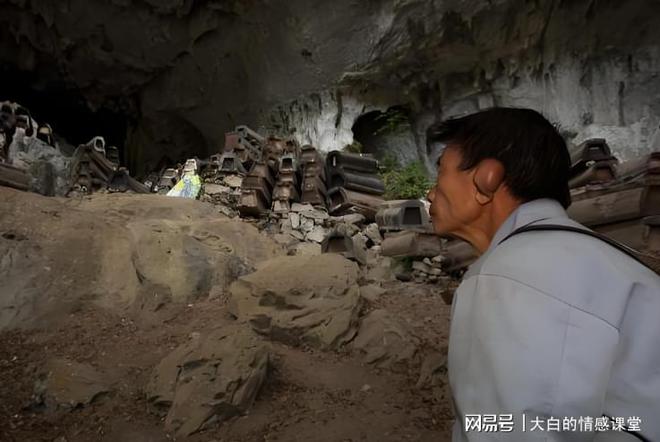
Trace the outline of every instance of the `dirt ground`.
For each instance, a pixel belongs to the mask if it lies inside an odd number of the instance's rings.
[[[13,328],[0,333],[0,441],[96,441],[157,442],[175,439],[163,429],[163,418],[150,412],[144,390],[154,366],[166,355],[196,332],[234,319],[227,313],[225,296],[210,299],[201,298],[193,302],[170,302],[150,311],[109,309],[92,302],[81,302],[56,320],[23,329]],[[443,303],[437,286],[389,281],[384,284],[385,293],[367,305],[364,312],[381,307],[408,324],[422,343],[412,361],[386,369],[379,369],[364,363],[361,355],[350,351],[327,352],[273,343],[269,377],[249,413],[184,439],[195,441],[435,441],[449,440],[452,415],[445,370],[440,373],[440,383],[417,385],[424,356],[434,352],[446,354],[450,308]],[[72,410],[44,408],[34,397],[35,383],[45,363],[52,358],[63,358],[90,365],[104,373],[112,391],[89,404]]]

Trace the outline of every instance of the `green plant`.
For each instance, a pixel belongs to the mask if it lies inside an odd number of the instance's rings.
[[[402,110],[398,108],[391,108],[377,117],[373,120],[378,122],[383,125],[381,126],[373,132],[373,135],[381,135],[401,132],[410,128],[410,120],[407,114]]]
[[[350,144],[345,145],[343,149],[344,152],[355,153],[362,153],[363,151],[363,146],[359,141],[355,140]]]
[[[385,197],[388,199],[417,199],[425,196],[432,184],[426,175],[423,163],[419,161],[411,163],[402,168],[398,166],[398,162],[392,157],[385,157],[381,163],[382,165],[381,176],[385,186]]]

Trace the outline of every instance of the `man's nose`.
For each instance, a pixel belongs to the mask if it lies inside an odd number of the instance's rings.
[[[432,203],[434,199],[435,195],[436,186],[433,186],[428,192],[426,196],[426,199],[430,202]]]

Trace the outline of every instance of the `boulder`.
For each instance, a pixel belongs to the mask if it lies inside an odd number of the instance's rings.
[[[408,326],[390,315],[386,310],[380,309],[371,312],[363,318],[357,336],[352,344],[353,348],[364,353],[364,361],[380,368],[388,368],[398,363],[410,360],[415,354],[419,345],[419,339],[413,335]]]
[[[366,286],[362,286],[360,289],[360,293],[363,298],[370,302],[374,302],[378,300],[378,298],[386,291],[378,285],[374,284],[371,284]]]
[[[438,352],[433,352],[425,356],[420,369],[420,374],[416,386],[418,388],[433,387],[441,385],[446,382],[447,376],[447,353],[446,351],[442,353]]]
[[[43,371],[35,385],[35,399],[40,404],[44,404],[49,408],[56,408],[60,407],[70,409],[90,404],[110,391],[105,375],[95,370],[92,366],[65,359],[51,359],[46,364]]]
[[[280,257],[264,262],[257,271],[234,282],[230,288],[229,310],[236,317],[249,323],[255,331],[272,339],[292,345],[306,344],[323,349],[337,348],[354,337],[357,326],[357,318],[360,305],[359,289],[357,284],[358,268],[355,263],[337,254],[323,254],[316,256],[294,256]]]
[[[253,403],[266,378],[269,359],[269,348],[249,329],[236,323],[204,334],[195,333],[191,335],[191,340],[176,349],[162,360],[155,368],[146,390],[148,402],[154,411],[166,413],[165,424],[167,430],[175,432],[179,436],[186,436],[236,415],[245,413]]]
[[[316,243],[304,242],[296,244],[293,248],[293,254],[296,255],[309,256],[313,256],[320,255],[322,252],[320,244]]]

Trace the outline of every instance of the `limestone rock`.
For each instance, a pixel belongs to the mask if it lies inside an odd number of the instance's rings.
[[[371,285],[364,286],[360,288],[360,293],[363,298],[370,302],[374,302],[378,300],[378,298],[386,291],[379,286],[375,284],[369,284]]]
[[[352,213],[337,217],[330,217],[329,220],[335,223],[343,223],[352,225],[359,224],[363,223],[365,221],[365,217],[361,214],[356,213]]]
[[[228,186],[234,188],[241,187],[243,179],[243,178],[237,175],[228,175],[223,178],[223,182]]]
[[[291,212],[301,212],[305,211],[305,212],[309,211],[313,211],[314,209],[312,205],[308,204],[293,203],[291,207]]]
[[[397,363],[410,360],[416,352],[419,344],[419,339],[413,335],[408,326],[394,318],[385,310],[379,309],[371,312],[363,319],[356,338],[353,342],[353,348],[364,352],[364,362],[383,368],[387,368]]]
[[[305,232],[311,232],[314,228],[315,224],[313,219],[303,217],[302,219],[301,217],[301,230]]]
[[[364,234],[376,245],[377,245],[381,244],[383,239],[380,233],[378,225],[374,223],[372,223],[367,226],[364,230]]]
[[[320,255],[322,251],[321,249],[321,245],[317,243],[302,242],[297,244],[293,248],[293,254],[297,255],[308,256],[313,256]]]
[[[327,230],[320,226],[315,226],[313,230],[307,234],[305,238],[306,240],[315,242],[320,244],[323,240],[327,234]]]
[[[65,359],[52,359],[47,362],[43,373],[35,386],[35,395],[40,403],[44,403],[49,407],[75,408],[79,406],[88,405],[110,391],[105,375],[95,370],[92,366]]]
[[[300,211],[300,215],[304,217],[309,218],[316,220],[325,220],[329,218],[329,216],[327,212],[322,210],[315,209],[307,210],[308,209]]]
[[[316,256],[291,256],[275,258],[266,262],[255,272],[238,279],[230,288],[229,311],[241,320],[245,320],[258,332],[274,340],[294,345],[304,342],[321,349],[336,348],[348,341],[354,336],[357,326],[357,317],[360,305],[359,290],[357,285],[358,269],[356,264],[337,254],[323,254]]]
[[[305,237],[305,235],[301,232],[297,230],[293,230],[289,232],[289,236],[290,235],[299,241],[303,241]]]
[[[204,193],[208,195],[213,195],[225,193],[226,194],[228,194],[232,191],[229,187],[217,184],[210,183],[206,183],[205,185],[204,183]]]
[[[291,225],[292,229],[298,229],[300,226],[300,216],[297,212],[293,212],[289,214],[289,218]]]
[[[267,375],[269,349],[249,328],[236,324],[218,329],[205,334],[195,334],[190,341],[180,346],[162,360],[155,368],[146,390],[148,400],[153,409],[166,412],[165,426],[168,431],[173,431],[180,436],[187,436],[214,423],[221,422],[233,416],[246,412],[252,404]]]
[[[432,352],[426,356],[423,361],[420,370],[420,374],[416,386],[418,388],[423,388],[429,386],[436,386],[442,384],[446,378],[447,366],[447,353]]]

